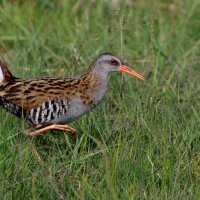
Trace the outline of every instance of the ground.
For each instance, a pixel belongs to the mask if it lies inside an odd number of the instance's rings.
[[[10,1],[2,0],[0,4],[0,54],[7,62],[11,70],[16,76],[28,79],[36,77],[51,76],[62,76],[77,77],[85,71],[90,63],[98,54],[109,51],[119,56],[132,68],[147,77],[147,84],[128,75],[113,74],[110,78],[108,92],[105,100],[94,110],[71,125],[78,130],[78,137],[75,141],[69,134],[60,132],[52,132],[41,136],[30,138],[23,134],[27,124],[20,120],[0,109],[0,199],[151,199],[199,199],[200,193],[200,77],[200,4],[199,0],[171,1],[146,0],[108,1],[86,0],[68,1],[60,0],[54,1],[40,0],[32,1]]]

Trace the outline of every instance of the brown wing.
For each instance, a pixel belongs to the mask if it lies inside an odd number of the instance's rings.
[[[43,103],[53,99],[57,99],[64,96],[66,99],[70,100],[72,95],[74,95],[73,88],[74,87],[79,83],[79,79],[59,78],[41,78],[43,79],[23,80],[17,80],[1,87],[0,88],[0,96],[4,98],[11,103],[12,103],[26,110],[27,109],[36,108],[42,105]]]

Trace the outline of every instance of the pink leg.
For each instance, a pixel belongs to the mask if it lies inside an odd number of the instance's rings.
[[[46,133],[47,132],[51,130],[58,130],[70,132],[75,139],[77,135],[77,131],[73,128],[67,125],[63,125],[53,124],[48,126],[34,131],[30,130],[26,131],[26,134],[29,136],[35,136]]]

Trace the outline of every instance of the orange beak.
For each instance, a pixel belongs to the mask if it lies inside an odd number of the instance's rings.
[[[138,73],[130,68],[124,65],[120,65],[119,70],[121,72],[127,73],[132,75],[144,81],[146,80],[143,76]]]

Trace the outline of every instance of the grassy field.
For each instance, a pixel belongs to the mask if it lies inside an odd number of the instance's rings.
[[[71,1],[58,0],[54,1],[12,1],[2,0],[0,4],[0,54],[7,62],[12,72],[18,77],[29,78],[48,76],[79,76],[85,71],[94,57],[101,53],[109,51],[119,56],[134,69],[148,78],[147,84],[128,75],[112,74],[106,98],[97,108],[71,125],[79,131],[78,139],[74,141],[67,133],[54,132],[33,138],[29,138],[23,134],[26,126],[23,121],[0,109],[0,199],[199,199],[200,195],[200,49],[200,2],[196,0],[169,0],[165,1],[151,0],[137,0],[119,4],[108,1],[89,1],[85,0]]]

